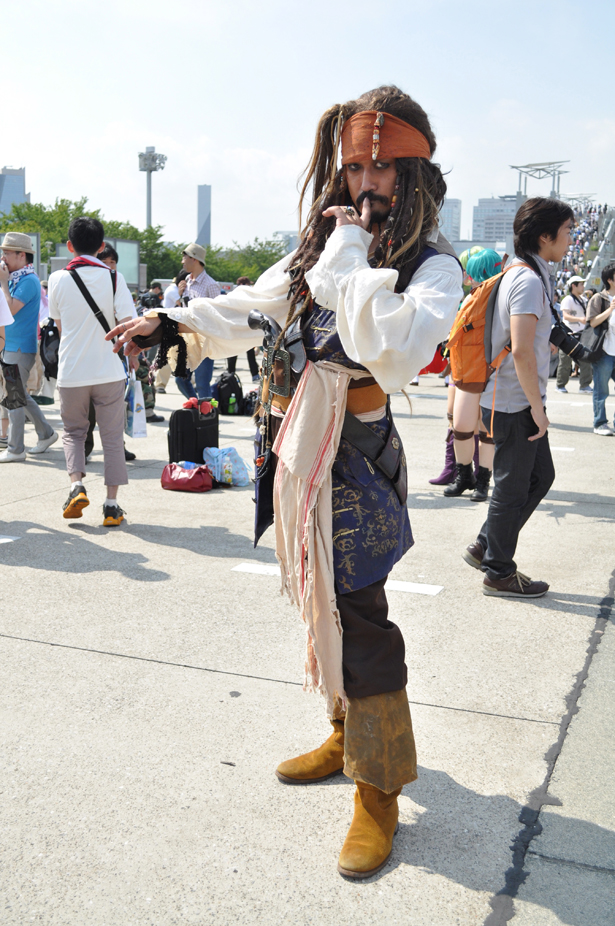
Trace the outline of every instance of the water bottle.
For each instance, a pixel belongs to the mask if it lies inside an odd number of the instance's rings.
[[[229,399],[228,412],[230,414],[237,414],[237,403],[236,398],[233,394]]]

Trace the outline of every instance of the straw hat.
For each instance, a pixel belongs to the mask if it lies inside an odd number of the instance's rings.
[[[28,234],[16,232],[5,233],[4,240],[0,246],[2,249],[10,251],[32,253],[34,250],[34,246],[32,240]]]
[[[190,243],[184,248],[182,253],[192,258],[197,260],[203,264],[205,264],[207,253],[205,248],[195,243]]]

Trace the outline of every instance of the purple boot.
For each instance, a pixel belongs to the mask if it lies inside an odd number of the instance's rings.
[[[429,480],[429,483],[435,485],[448,485],[455,482],[457,471],[454,451],[453,438],[453,431],[449,428],[446,439],[446,447],[444,468],[441,474],[437,477]]]

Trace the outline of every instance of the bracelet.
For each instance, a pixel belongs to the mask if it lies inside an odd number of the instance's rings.
[[[179,333],[179,323],[170,318],[167,314],[163,314],[159,316],[161,323],[161,340],[159,350],[156,358],[156,362],[158,369],[163,368],[168,362],[168,352],[171,347],[178,346],[178,357],[174,372],[174,375],[183,378],[187,378],[190,374],[187,365],[187,348],[185,340]]]

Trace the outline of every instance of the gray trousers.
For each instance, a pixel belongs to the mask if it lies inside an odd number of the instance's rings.
[[[125,407],[124,400],[125,382],[121,381],[78,387],[58,387],[62,420],[64,425],[63,442],[68,474],[79,473],[85,476],[85,443],[89,428],[89,416],[90,400],[94,405],[104,456],[104,482],[106,486],[128,485],[128,480],[124,449],[124,425]]]
[[[24,452],[24,433],[26,417],[34,425],[39,440],[43,440],[52,436],[54,430],[42,413],[37,403],[27,394],[27,406],[8,411],[9,426],[8,435],[8,449],[10,453],[20,454]],[[36,353],[24,353],[20,350],[14,352],[5,350],[3,354],[4,363],[14,363],[18,364],[21,378],[25,388],[36,359]]]
[[[559,361],[557,371],[557,386],[562,387],[566,386],[571,376],[573,360],[561,350],[559,350]],[[580,376],[580,388],[586,388],[591,384],[593,372],[592,371],[592,364],[586,361],[579,362]]]

